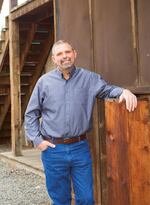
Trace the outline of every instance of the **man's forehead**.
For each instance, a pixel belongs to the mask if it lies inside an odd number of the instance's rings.
[[[68,44],[68,43],[65,43],[57,45],[54,47],[54,52],[55,54],[62,51],[69,50],[73,50],[71,46],[71,45]]]

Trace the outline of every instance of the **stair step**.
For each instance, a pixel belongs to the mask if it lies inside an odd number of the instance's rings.
[[[0,75],[0,77],[3,77],[10,76],[10,73],[5,72],[1,72]]]
[[[27,83],[21,83],[21,86],[29,86],[31,84]]]
[[[32,62],[25,62],[24,64],[25,66],[29,66],[33,67],[37,65],[38,63],[39,62],[34,62],[30,61]]]
[[[3,42],[5,42],[5,39],[0,39],[0,43]]]
[[[0,97],[7,96],[8,96],[8,93],[0,93]]]
[[[42,43],[39,41],[32,41],[32,45],[40,45]]]
[[[8,26],[7,28],[6,26],[2,28],[2,31],[6,32],[8,30]]]
[[[21,73],[21,77],[25,76],[26,78],[27,76],[30,77],[32,76],[32,73],[28,73],[24,72],[25,73]]]
[[[44,34],[48,34],[50,32],[47,30],[37,30],[36,33]]]

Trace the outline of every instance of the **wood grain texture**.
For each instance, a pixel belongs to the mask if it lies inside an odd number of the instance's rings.
[[[129,113],[126,109],[124,103],[120,104],[116,102],[112,101],[106,101],[105,104],[106,108],[105,112],[106,124],[106,134],[107,143],[106,141],[107,153],[107,166],[108,188],[108,205],[145,205],[149,205],[150,197],[150,138],[150,124],[149,107],[149,103],[148,99],[138,100],[138,107],[135,112]]]

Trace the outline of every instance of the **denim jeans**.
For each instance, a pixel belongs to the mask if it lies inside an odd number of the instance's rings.
[[[42,152],[41,157],[43,164],[45,174],[46,178],[46,185],[48,193],[50,197],[53,202],[53,205],[71,205],[71,183],[72,183],[75,196],[75,205],[94,205],[93,192],[93,185],[92,166],[92,162],[89,147],[87,140],[84,140],[79,142],[71,144],[57,144],[55,148],[48,147],[45,151]]]

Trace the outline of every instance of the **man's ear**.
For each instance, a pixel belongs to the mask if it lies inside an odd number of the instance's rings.
[[[55,64],[55,56],[54,58],[53,54],[51,58],[53,63]]]
[[[77,55],[77,51],[75,49],[74,51],[75,58],[76,60]]]

